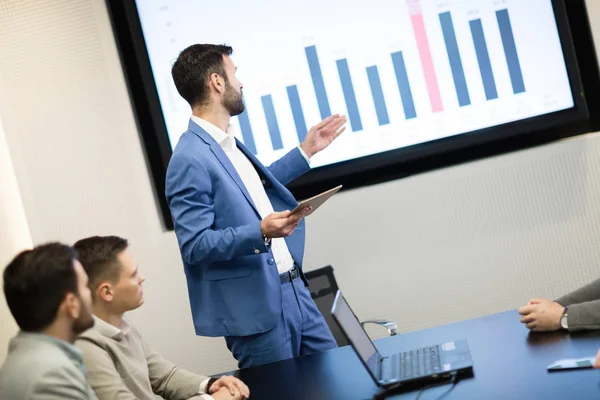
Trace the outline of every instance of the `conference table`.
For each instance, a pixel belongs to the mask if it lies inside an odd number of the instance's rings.
[[[477,399],[567,399],[571,400],[600,399],[600,370],[584,369],[556,372],[547,372],[547,366],[556,360],[568,358],[578,358],[594,356],[600,348],[600,332],[569,334],[563,332],[543,333],[531,333],[520,323],[516,310],[500,313],[375,340],[376,346],[383,355],[409,350],[463,338],[467,339],[473,362],[473,377],[459,381],[453,388],[451,384],[429,388],[421,394],[421,399]],[[346,346],[325,352],[232,372],[249,386],[252,400],[310,400],[329,399],[360,400],[372,399],[380,390],[375,384],[350,346]],[[391,399],[415,399],[418,394],[417,390],[387,397]]]

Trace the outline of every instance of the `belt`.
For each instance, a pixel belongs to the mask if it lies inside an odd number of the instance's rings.
[[[292,281],[300,276],[299,269],[295,266],[290,270],[285,272],[279,275],[280,276],[280,280],[282,284],[287,283]]]

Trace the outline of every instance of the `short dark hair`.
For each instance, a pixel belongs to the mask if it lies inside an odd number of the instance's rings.
[[[208,101],[209,89],[208,81],[212,73],[216,73],[223,77],[227,82],[227,76],[224,68],[223,57],[231,55],[233,51],[232,47],[225,45],[203,44],[194,44],[183,50],[179,55],[172,68],[172,76],[176,87],[180,95],[193,107],[198,104],[203,105]]]
[[[86,272],[88,276],[89,281],[88,285],[92,291],[92,295],[95,296],[95,291],[100,283],[107,280],[113,283],[118,283],[121,269],[121,265],[117,258],[120,253],[127,248],[129,244],[127,240],[117,236],[94,236],[77,241],[73,246],[77,252],[79,260]]]
[[[5,297],[9,308],[20,329],[24,331],[38,332],[46,328],[56,319],[58,309],[68,292],[79,296],[77,277],[74,265],[77,256],[76,252],[72,247],[59,243],[54,242],[35,247],[34,249],[21,252],[9,263],[3,273]]]

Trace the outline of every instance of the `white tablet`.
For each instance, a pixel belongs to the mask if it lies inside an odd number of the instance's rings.
[[[302,201],[292,210],[292,214],[299,212],[303,209],[308,206],[312,206],[312,210],[305,216],[307,216],[311,214],[319,207],[338,191],[342,188],[342,184],[338,186],[333,188],[310,198]]]

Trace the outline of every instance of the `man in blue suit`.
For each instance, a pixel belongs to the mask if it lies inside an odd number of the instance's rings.
[[[299,204],[284,185],[308,171],[310,157],[327,147],[345,128],[346,117],[332,115],[310,129],[304,142],[269,167],[263,166],[245,146],[234,138],[229,118],[243,112],[242,85],[235,75],[236,68],[231,59],[232,47],[197,43],[182,51],[172,68],[172,74],[177,91],[192,107],[192,115],[188,130],[181,137],[174,151],[167,171],[166,196],[172,215],[184,265],[196,334],[204,336],[224,336],[228,347],[241,368],[273,362],[336,347],[333,337],[306,288],[307,282],[302,271],[305,236],[303,218],[309,209],[293,214],[289,211]]]

